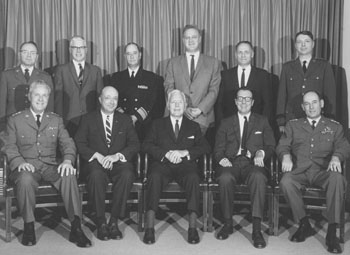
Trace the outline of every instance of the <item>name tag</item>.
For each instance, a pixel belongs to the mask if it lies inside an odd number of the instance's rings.
[[[144,85],[138,85],[138,89],[148,89],[148,86]]]

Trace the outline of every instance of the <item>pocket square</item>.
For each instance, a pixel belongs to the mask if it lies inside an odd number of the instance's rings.
[[[262,134],[262,131],[257,131],[253,134]]]
[[[192,136],[190,136],[186,138],[190,139],[194,139],[196,137]]]

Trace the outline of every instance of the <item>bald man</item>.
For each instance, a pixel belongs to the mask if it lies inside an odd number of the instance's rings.
[[[87,187],[89,196],[97,215],[97,238],[101,240],[116,239],[122,239],[122,234],[118,227],[118,217],[124,217],[127,200],[135,177],[133,165],[131,160],[139,150],[140,146],[139,141],[130,116],[120,113],[116,110],[118,103],[118,91],[114,88],[110,86],[106,86],[102,91],[99,97],[101,108],[83,116],[79,127],[75,137],[75,141],[80,155],[86,163]],[[105,216],[105,206],[106,188],[109,182],[113,182],[113,188],[111,216],[108,225]]]

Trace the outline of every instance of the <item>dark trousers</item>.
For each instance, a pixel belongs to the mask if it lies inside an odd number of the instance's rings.
[[[105,202],[107,186],[111,182],[113,183],[112,192],[112,203],[111,216],[117,219],[125,216],[125,211],[127,202],[135,177],[134,168],[131,162],[120,162],[114,163],[112,170],[105,169],[95,160],[88,164],[87,187],[89,196],[97,215],[97,220],[105,219]]]
[[[217,181],[219,185],[220,201],[222,212],[225,219],[231,219],[233,214],[234,200],[234,185],[242,183],[248,185],[250,192],[250,196],[252,212],[252,216],[262,218],[264,209],[266,192],[267,172],[265,168],[256,166],[254,164],[250,159],[243,157],[239,157],[232,161],[233,167],[219,167],[216,171]]]
[[[76,176],[72,175],[61,177],[57,171],[57,166],[47,165],[41,162],[41,166],[39,169],[35,169],[34,173],[26,171],[19,172],[16,170],[11,174],[10,178],[15,184],[16,192],[16,196],[18,203],[18,207],[25,223],[32,222],[35,220],[34,216],[34,212],[36,201],[35,193],[41,181],[45,181],[50,182],[52,186],[58,190],[61,194],[62,198],[69,220],[73,221],[75,215],[81,217],[81,203],[79,195],[79,191],[77,183]]]
[[[196,163],[191,161],[185,161],[185,162],[178,164],[155,162],[152,163],[148,177],[147,187],[146,194],[146,210],[152,210],[156,212],[158,208],[159,201],[162,190],[174,179],[185,191],[187,203],[187,208],[189,212],[195,212],[198,216],[199,208],[199,203],[200,197],[199,184],[200,180]]]
[[[329,223],[340,223],[340,214],[343,203],[344,195],[346,188],[346,181],[343,175],[340,173],[323,170],[310,169],[302,173],[294,174],[293,171],[284,174],[280,182],[280,186],[288,203],[292,209],[294,220],[298,223],[300,219],[306,216],[306,214],[301,189],[305,186],[311,186],[322,187],[326,192],[327,216]]]

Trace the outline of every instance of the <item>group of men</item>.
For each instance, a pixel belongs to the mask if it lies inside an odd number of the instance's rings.
[[[271,95],[271,77],[267,71],[252,66],[251,62],[254,56],[254,50],[250,41],[241,41],[236,46],[236,58],[239,65],[223,72],[219,61],[200,52],[201,32],[195,25],[187,25],[183,31],[184,54],[169,60],[164,80],[159,76],[142,68],[142,49],[135,43],[127,43],[124,52],[128,65],[126,70],[113,74],[104,87],[100,68],[86,62],[87,46],[85,39],[75,35],[70,42],[71,62],[56,67],[52,81],[49,75],[35,67],[38,56],[38,48],[34,42],[24,42],[20,48],[20,66],[1,73],[0,84],[0,131],[7,130],[2,136],[5,145],[2,149],[7,155],[11,171],[10,179],[15,185],[19,209],[24,221],[23,245],[32,245],[36,244],[34,217],[35,191],[41,180],[48,181],[61,192],[68,217],[72,224],[69,240],[81,247],[91,246],[91,242],[81,229],[81,208],[74,166],[77,153],[82,157],[89,197],[96,214],[97,238],[101,240],[120,239],[124,236],[118,226],[118,220],[125,215],[126,204],[135,176],[133,159],[140,150],[150,155],[151,162],[146,193],[146,226],[143,240],[147,245],[155,242],[155,217],[161,192],[170,181],[175,180],[185,189],[189,217],[188,242],[194,245],[200,241],[196,224],[199,211],[199,180],[197,158],[212,151],[205,137],[206,132],[216,124],[216,132],[213,156],[216,163],[215,177],[219,185],[219,194],[224,223],[217,235],[217,239],[227,239],[233,232],[233,214],[234,184],[246,183],[250,190],[253,225],[252,238],[254,247],[263,248],[267,246],[260,228],[265,202],[266,185],[269,178],[266,163],[275,151],[276,142],[271,125],[273,118],[273,99]],[[296,222],[301,224],[291,240],[300,243],[313,233],[304,208],[300,190],[304,185],[315,185],[323,187],[327,194],[327,214],[329,223],[326,240],[328,251],[335,253],[342,252],[336,233],[346,182],[342,174],[341,164],[350,154],[350,146],[344,135],[340,124],[321,115],[323,108],[327,116],[334,116],[335,102],[335,81],[328,62],[313,58],[312,54],[314,45],[313,36],[308,30],[296,34],[295,42],[298,58],[283,65],[277,101],[277,122],[282,135],[276,150],[284,173],[280,185],[291,207]],[[106,188],[109,182],[113,183],[113,194],[110,218],[107,223],[105,212]],[[61,160],[57,160],[56,147],[60,149]],[[166,105],[167,116],[162,118]]]

